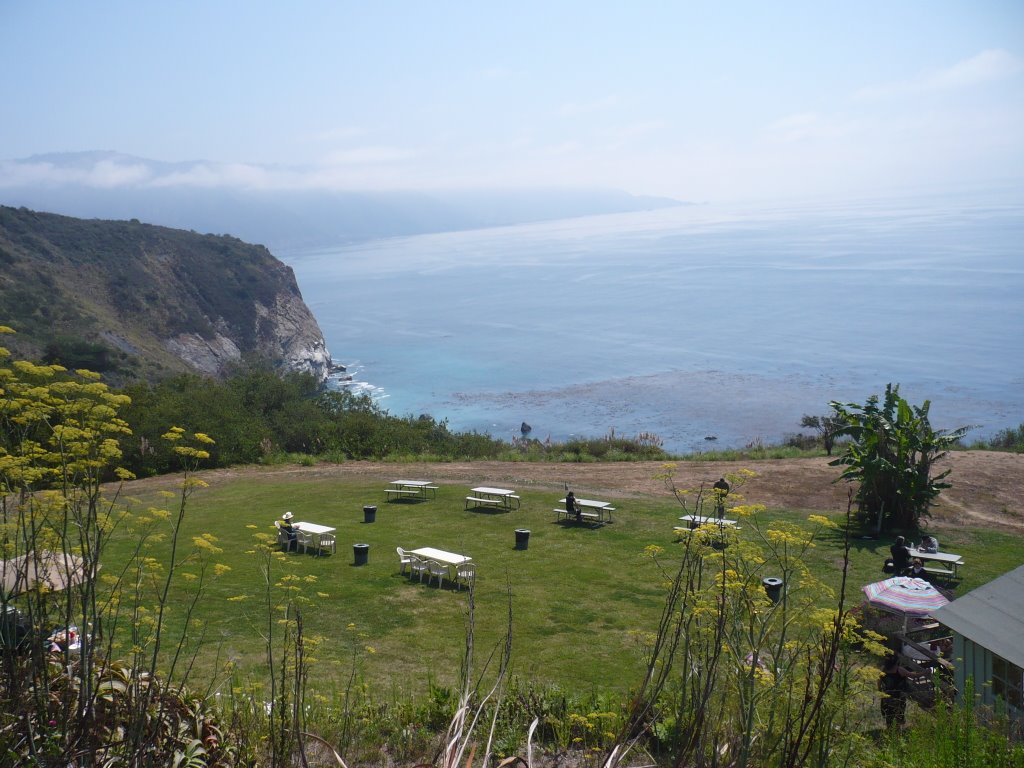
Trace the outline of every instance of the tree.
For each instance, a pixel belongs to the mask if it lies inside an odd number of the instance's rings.
[[[643,637],[646,666],[645,678],[631,691],[629,711],[603,764],[607,768],[626,765],[625,758],[647,733],[655,734],[667,766],[782,766],[793,767],[850,764],[852,741],[847,737],[865,731],[864,714],[875,693],[877,672],[850,640],[876,655],[884,652],[877,635],[862,632],[847,593],[850,544],[848,524],[828,534],[843,536],[842,577],[837,591],[807,567],[806,555],[818,537],[839,526],[821,515],[811,515],[807,525],[780,519],[763,519],[764,505],[742,503],[729,507],[730,516],[743,517],[746,534],[711,522],[687,533],[672,551],[652,544],[644,551],[654,562],[668,591],[657,631]],[[687,512],[700,514],[716,504],[717,498],[706,485],[682,490],[675,485],[675,467],[669,463],[658,476]],[[773,599],[766,591],[765,577],[780,577],[783,587]],[[725,478],[736,486],[756,475],[745,470]],[[730,501],[743,501],[730,492]]]
[[[813,429],[818,433],[828,456],[832,456],[832,450],[835,444],[836,437],[845,424],[841,417],[833,413],[819,416],[804,415],[801,420],[801,427]]]
[[[899,385],[888,384],[881,404],[877,395],[870,396],[864,405],[834,402],[830,404],[845,426],[837,434],[851,437],[842,455],[830,462],[831,466],[846,466],[840,478],[859,484],[856,498],[859,510],[874,519],[879,531],[885,522],[902,529],[916,528],[922,516],[928,516],[930,507],[943,489],[951,486],[945,481],[950,469],[932,477],[933,467],[964,435],[970,427],[961,427],[950,431],[932,429],[929,419],[930,400],[919,406],[912,406],[899,395]]]
[[[209,704],[189,694],[186,685],[192,664],[185,662],[197,642],[189,636],[192,614],[207,579],[224,571],[208,559],[219,551],[210,535],[194,538],[195,550],[187,553],[181,534],[187,498],[201,482],[189,476],[213,441],[208,436],[173,427],[162,435],[186,468],[176,514],[150,506],[143,515],[133,514],[119,501],[120,487],[105,480],[132,478],[124,468],[118,439],[132,434],[121,413],[130,405],[128,396],[110,391],[97,373],[15,359],[0,345],[0,553],[6,576],[16,576],[0,587],[0,617],[13,619],[26,632],[0,632],[0,753],[3,764],[42,766],[184,765],[225,766],[232,754],[209,735],[221,733]],[[175,639],[165,619],[182,603],[176,577],[186,563],[200,573],[191,584]],[[112,533],[119,527],[130,528],[134,549],[123,563],[103,561]],[[162,541],[169,552],[166,561],[154,557],[150,548]],[[14,332],[0,325],[0,335]]]

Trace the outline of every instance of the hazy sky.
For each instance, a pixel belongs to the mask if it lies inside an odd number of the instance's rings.
[[[37,153],[105,149],[166,161],[210,160],[174,183],[405,188],[529,186],[601,186],[696,201],[869,194],[910,188],[944,189],[992,183],[1017,184],[1024,176],[1024,1],[778,2],[464,2],[310,2],[193,0],[105,2],[0,0],[0,159],[23,158]]]

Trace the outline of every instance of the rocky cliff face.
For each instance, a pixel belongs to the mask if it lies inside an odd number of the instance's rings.
[[[188,370],[218,376],[241,362],[256,362],[284,370],[306,371],[324,381],[332,362],[317,322],[303,301],[292,270],[271,255],[267,249],[224,236],[202,235],[132,222],[90,221],[0,206],[0,322],[19,331],[11,345],[18,354],[100,371],[114,380],[157,377]]]
[[[259,356],[278,363],[284,369],[311,373],[322,381],[327,377],[332,361],[319,327],[296,289],[295,293],[282,293],[277,296],[273,306],[266,306],[258,301],[253,304],[254,317],[257,327],[255,353]],[[205,338],[197,333],[185,333],[163,340],[166,348],[198,371],[216,376],[243,359],[243,351],[230,336],[230,329],[222,322],[214,322],[215,331],[212,338]]]
[[[332,365],[331,357],[318,324],[299,294],[298,288],[294,285],[294,290],[284,290],[275,296],[271,306],[258,301],[253,302],[254,345],[249,351],[285,370],[311,373],[321,381],[326,379]],[[214,329],[213,337],[205,338],[197,333],[182,333],[164,340],[165,348],[199,372],[218,376],[243,359],[243,351],[232,337],[231,327],[221,317],[211,322]]]

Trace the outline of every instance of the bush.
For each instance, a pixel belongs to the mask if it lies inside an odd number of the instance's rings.
[[[816,449],[819,441],[815,436],[799,433],[787,435],[784,439],[784,446],[795,448],[802,450],[809,451]]]
[[[978,449],[983,449],[1024,453],[1024,423],[1015,428],[1006,428],[996,433],[992,438],[987,441],[977,441],[971,446]]]

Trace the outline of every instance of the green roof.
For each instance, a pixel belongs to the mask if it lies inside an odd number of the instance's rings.
[[[933,618],[957,633],[1019,667],[1024,668],[1024,565],[1006,574],[932,612]]]

